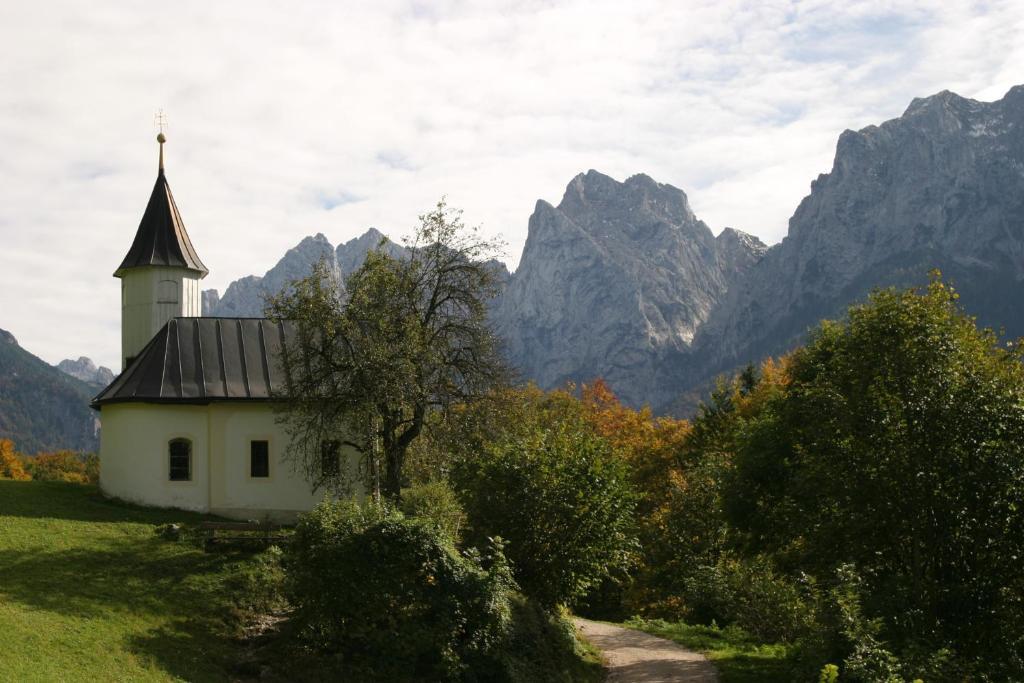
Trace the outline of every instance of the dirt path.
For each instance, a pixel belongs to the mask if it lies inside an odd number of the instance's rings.
[[[704,655],[688,650],[670,641],[641,632],[577,618],[574,622],[586,638],[603,653],[609,673],[607,683],[718,683],[717,672]]]

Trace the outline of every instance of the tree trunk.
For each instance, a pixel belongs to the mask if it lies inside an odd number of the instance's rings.
[[[393,503],[399,503],[401,496],[401,455],[388,453],[386,456],[387,461],[387,465],[383,481],[382,492],[385,498]]]

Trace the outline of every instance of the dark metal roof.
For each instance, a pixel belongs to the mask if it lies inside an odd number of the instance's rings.
[[[267,401],[281,388],[284,376],[280,361],[280,349],[294,339],[294,324],[287,322],[277,323],[261,318],[180,318],[171,319],[117,378],[92,401],[92,407],[99,408],[108,403],[137,402],[204,404],[217,401]]]
[[[209,272],[199,258],[190,240],[176,205],[165,175],[161,167],[152,193],[137,231],[133,244],[119,267],[114,273],[114,277],[121,277],[127,269],[146,266],[173,266],[185,268],[199,272],[203,278]]]

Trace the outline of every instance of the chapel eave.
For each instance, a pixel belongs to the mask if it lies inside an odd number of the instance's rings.
[[[91,401],[91,407],[98,409],[107,404],[122,403],[206,404],[217,402],[271,402],[283,387],[285,379],[280,356],[287,344],[294,339],[294,325],[287,321],[277,322],[260,318],[223,318],[180,317],[169,320],[114,381]]]

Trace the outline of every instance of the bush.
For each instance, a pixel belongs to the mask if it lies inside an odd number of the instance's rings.
[[[470,540],[479,544],[491,536],[500,536],[508,542],[507,551],[516,579],[525,594],[547,607],[575,602],[605,578],[627,569],[633,563],[637,548],[634,518],[635,499],[625,462],[583,422],[570,416],[559,421],[540,421],[517,430],[521,432],[491,444],[478,459],[464,461],[456,467],[453,477],[470,519]]]
[[[902,661],[881,639],[883,620],[876,618],[868,618],[863,611],[863,580],[852,565],[841,565],[836,572],[836,581],[822,605],[821,622],[817,633],[810,636],[805,644],[804,659],[808,668],[814,664],[809,660],[836,657],[842,657],[842,674],[838,680],[863,683],[920,683],[916,676],[922,674],[930,681],[961,681],[974,679],[952,661],[948,651],[910,653]],[[827,671],[839,670],[833,665],[828,665]]]
[[[458,544],[466,521],[466,515],[456,495],[446,481],[436,481],[429,483],[416,485],[403,491],[399,509],[408,517],[421,519],[428,522],[454,542]]]
[[[776,572],[766,558],[742,559],[724,555],[716,565],[698,567],[684,579],[683,603],[685,617],[704,624],[713,622],[734,624],[756,637],[767,642],[794,642],[814,627],[816,603],[811,586],[802,586],[792,579]]]
[[[833,664],[826,664],[820,671],[818,683],[839,683],[839,670],[837,666]]]
[[[459,555],[449,538],[429,521],[410,519],[380,504],[324,503],[300,520],[285,560],[288,594],[304,637],[313,646],[336,657],[340,675],[357,680],[457,680],[469,671],[495,669],[493,658],[507,632],[511,617],[509,600],[514,586],[500,547],[492,548],[485,559],[474,553]]]
[[[588,663],[585,659],[588,653],[578,636],[574,626],[565,614],[545,610],[536,603],[516,594],[512,601],[512,628],[498,655],[498,671],[494,677],[481,675],[480,679],[517,683],[533,683],[539,681],[554,683],[579,683],[586,680],[604,681],[604,670],[596,656]]]
[[[82,454],[72,451],[62,450],[57,452],[39,453],[26,460],[26,468],[32,479],[42,481],[61,481],[65,482],[95,485],[98,481],[99,468],[98,457],[93,454]]]

